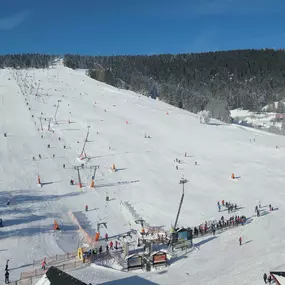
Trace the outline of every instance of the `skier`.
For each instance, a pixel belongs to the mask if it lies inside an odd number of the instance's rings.
[[[219,206],[218,204],[219,213],[220,212],[221,208],[220,204]]]
[[[85,210],[87,213],[88,209],[88,205],[85,206]]]
[[[109,247],[110,246],[106,245],[106,250],[107,254],[109,251]]]
[[[118,241],[116,239],[115,244],[115,249],[118,249]]]
[[[39,157],[41,160],[41,155],[39,153]]]
[[[240,247],[242,244],[242,236],[241,238],[240,236],[239,241]]]
[[[53,154],[53,158],[55,158],[55,154]]]
[[[102,244],[99,248],[99,254],[101,254],[103,249],[102,248]]]
[[[178,170],[178,165],[176,165],[176,170]]]
[[[46,261],[44,259],[42,262],[42,270],[45,270],[46,266]]]
[[[74,185],[74,180],[71,179],[70,181],[70,185]]]
[[[272,278],[270,274],[268,277],[268,283],[271,284],[272,280]]]
[[[224,200],[222,200],[222,204],[224,207]]]
[[[9,284],[10,283],[9,280],[9,273],[7,270],[5,273],[5,284]]]
[[[259,211],[258,210],[258,206],[255,207],[255,212]]]
[[[7,133],[5,131],[4,136],[5,137],[7,137]]]
[[[216,232],[215,227],[214,223],[212,223],[211,228],[213,236],[215,236],[215,230]]]
[[[63,168],[65,169],[65,164],[63,164]]]
[[[10,204],[10,200],[8,199],[7,204],[9,207]]]
[[[109,244],[111,250],[113,250],[113,242],[111,240]]]
[[[47,148],[50,148],[50,144],[49,145],[48,143]]]
[[[257,217],[261,216],[260,215],[260,211],[258,209],[257,211]]]
[[[264,272],[263,279],[266,285],[267,281],[267,274],[265,273]]]
[[[32,157],[32,160],[35,160],[35,157]]]
[[[270,203],[269,206],[269,211],[272,211],[272,207]]]
[[[105,240],[108,241],[108,234],[106,232],[105,236]]]

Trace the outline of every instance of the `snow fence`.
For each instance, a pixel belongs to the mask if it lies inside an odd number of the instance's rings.
[[[86,241],[90,244],[94,243],[96,231],[93,229],[92,228],[87,218],[81,211],[75,212],[69,211],[69,214],[74,222],[74,223],[78,225],[80,231],[84,236]]]

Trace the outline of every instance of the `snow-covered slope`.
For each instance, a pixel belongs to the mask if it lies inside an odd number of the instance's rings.
[[[261,284],[263,273],[285,267],[285,255],[282,250],[284,242],[284,173],[285,137],[278,136],[234,125],[228,125],[215,121],[208,125],[200,124],[195,115],[129,91],[120,90],[88,78],[82,71],[75,71],[59,65],[50,69],[21,72],[18,81],[29,95],[23,97],[10,69],[0,70],[0,191],[1,198],[0,211],[5,227],[0,229],[0,268],[4,270],[6,259],[10,259],[11,279],[17,279],[21,271],[32,269],[33,260],[40,260],[45,257],[76,250],[80,238],[76,232],[76,228],[67,214],[69,210],[82,211],[87,203],[92,211],[88,212],[88,217],[95,230],[97,221],[106,221],[108,225],[107,233],[111,236],[128,231],[134,224],[132,216],[123,208],[122,203],[129,202],[139,214],[150,224],[169,228],[174,222],[181,193],[179,182],[182,176],[189,180],[185,187],[185,197],[179,222],[182,226],[193,226],[212,219],[218,219],[223,215],[227,217],[227,212],[217,212],[217,201],[223,199],[244,207],[237,213],[252,216],[258,199],[264,207],[271,203],[278,210],[254,220],[248,225],[230,230],[210,240],[201,243],[199,249],[174,263],[165,272],[139,273],[141,278],[160,284]],[[85,187],[81,190],[76,186],[69,186],[70,179],[77,179],[77,174],[73,167],[79,164],[78,159],[87,130],[90,125],[90,133],[85,152],[91,158],[81,172],[82,184],[89,186],[93,172],[88,166],[100,165],[96,175],[95,190]],[[59,124],[52,126],[54,133],[46,131],[50,117],[54,117],[58,100],[61,100],[56,118]],[[64,232],[55,234],[52,230],[54,218],[58,220]],[[109,280],[128,277],[124,272],[119,276],[110,274]],[[114,163],[119,171],[113,173],[108,169]],[[245,243],[241,248],[238,244],[238,239],[241,235]],[[42,188],[37,187],[38,173],[43,184]],[[105,195],[109,195],[111,200],[105,208]],[[234,181],[230,177],[232,172],[241,179]],[[176,171],[175,158],[182,160]],[[40,118],[41,114],[44,131],[41,131]],[[96,275],[96,268],[89,268],[87,272],[93,271]],[[12,204],[5,205],[9,198]],[[79,271],[84,276],[86,269]],[[7,139],[2,135],[7,132]]]
[[[246,125],[261,129],[266,131],[271,129],[271,132],[273,132],[272,127],[274,127],[274,128],[277,132],[281,130],[283,119],[277,120],[275,119],[279,116],[283,116],[284,118],[283,114],[279,114],[275,112],[271,112],[265,111],[266,109],[262,112],[254,112],[246,110],[238,109],[234,109],[236,110],[231,110],[231,116],[236,123],[241,124],[246,124]]]

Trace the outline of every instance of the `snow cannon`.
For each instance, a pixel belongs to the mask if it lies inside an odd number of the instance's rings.
[[[40,181],[40,176],[38,175],[37,181],[37,185],[40,187],[42,187],[41,180]]]
[[[95,188],[95,186],[94,179],[92,179],[90,186],[90,188]]]
[[[56,232],[56,230],[60,230],[59,226],[56,220],[54,220],[54,224],[53,228]]]
[[[87,157],[85,152],[83,152],[79,157],[80,160],[83,160]]]
[[[235,179],[235,177],[234,173],[232,173],[231,178],[234,179]]]
[[[111,171],[115,172],[116,171],[116,167],[115,164],[112,164],[111,169]]]

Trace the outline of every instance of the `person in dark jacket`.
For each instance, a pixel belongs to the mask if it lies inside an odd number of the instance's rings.
[[[8,269],[5,273],[5,284],[9,284],[9,272]]]
[[[263,279],[266,285],[267,281],[267,274],[265,273],[264,272]]]

